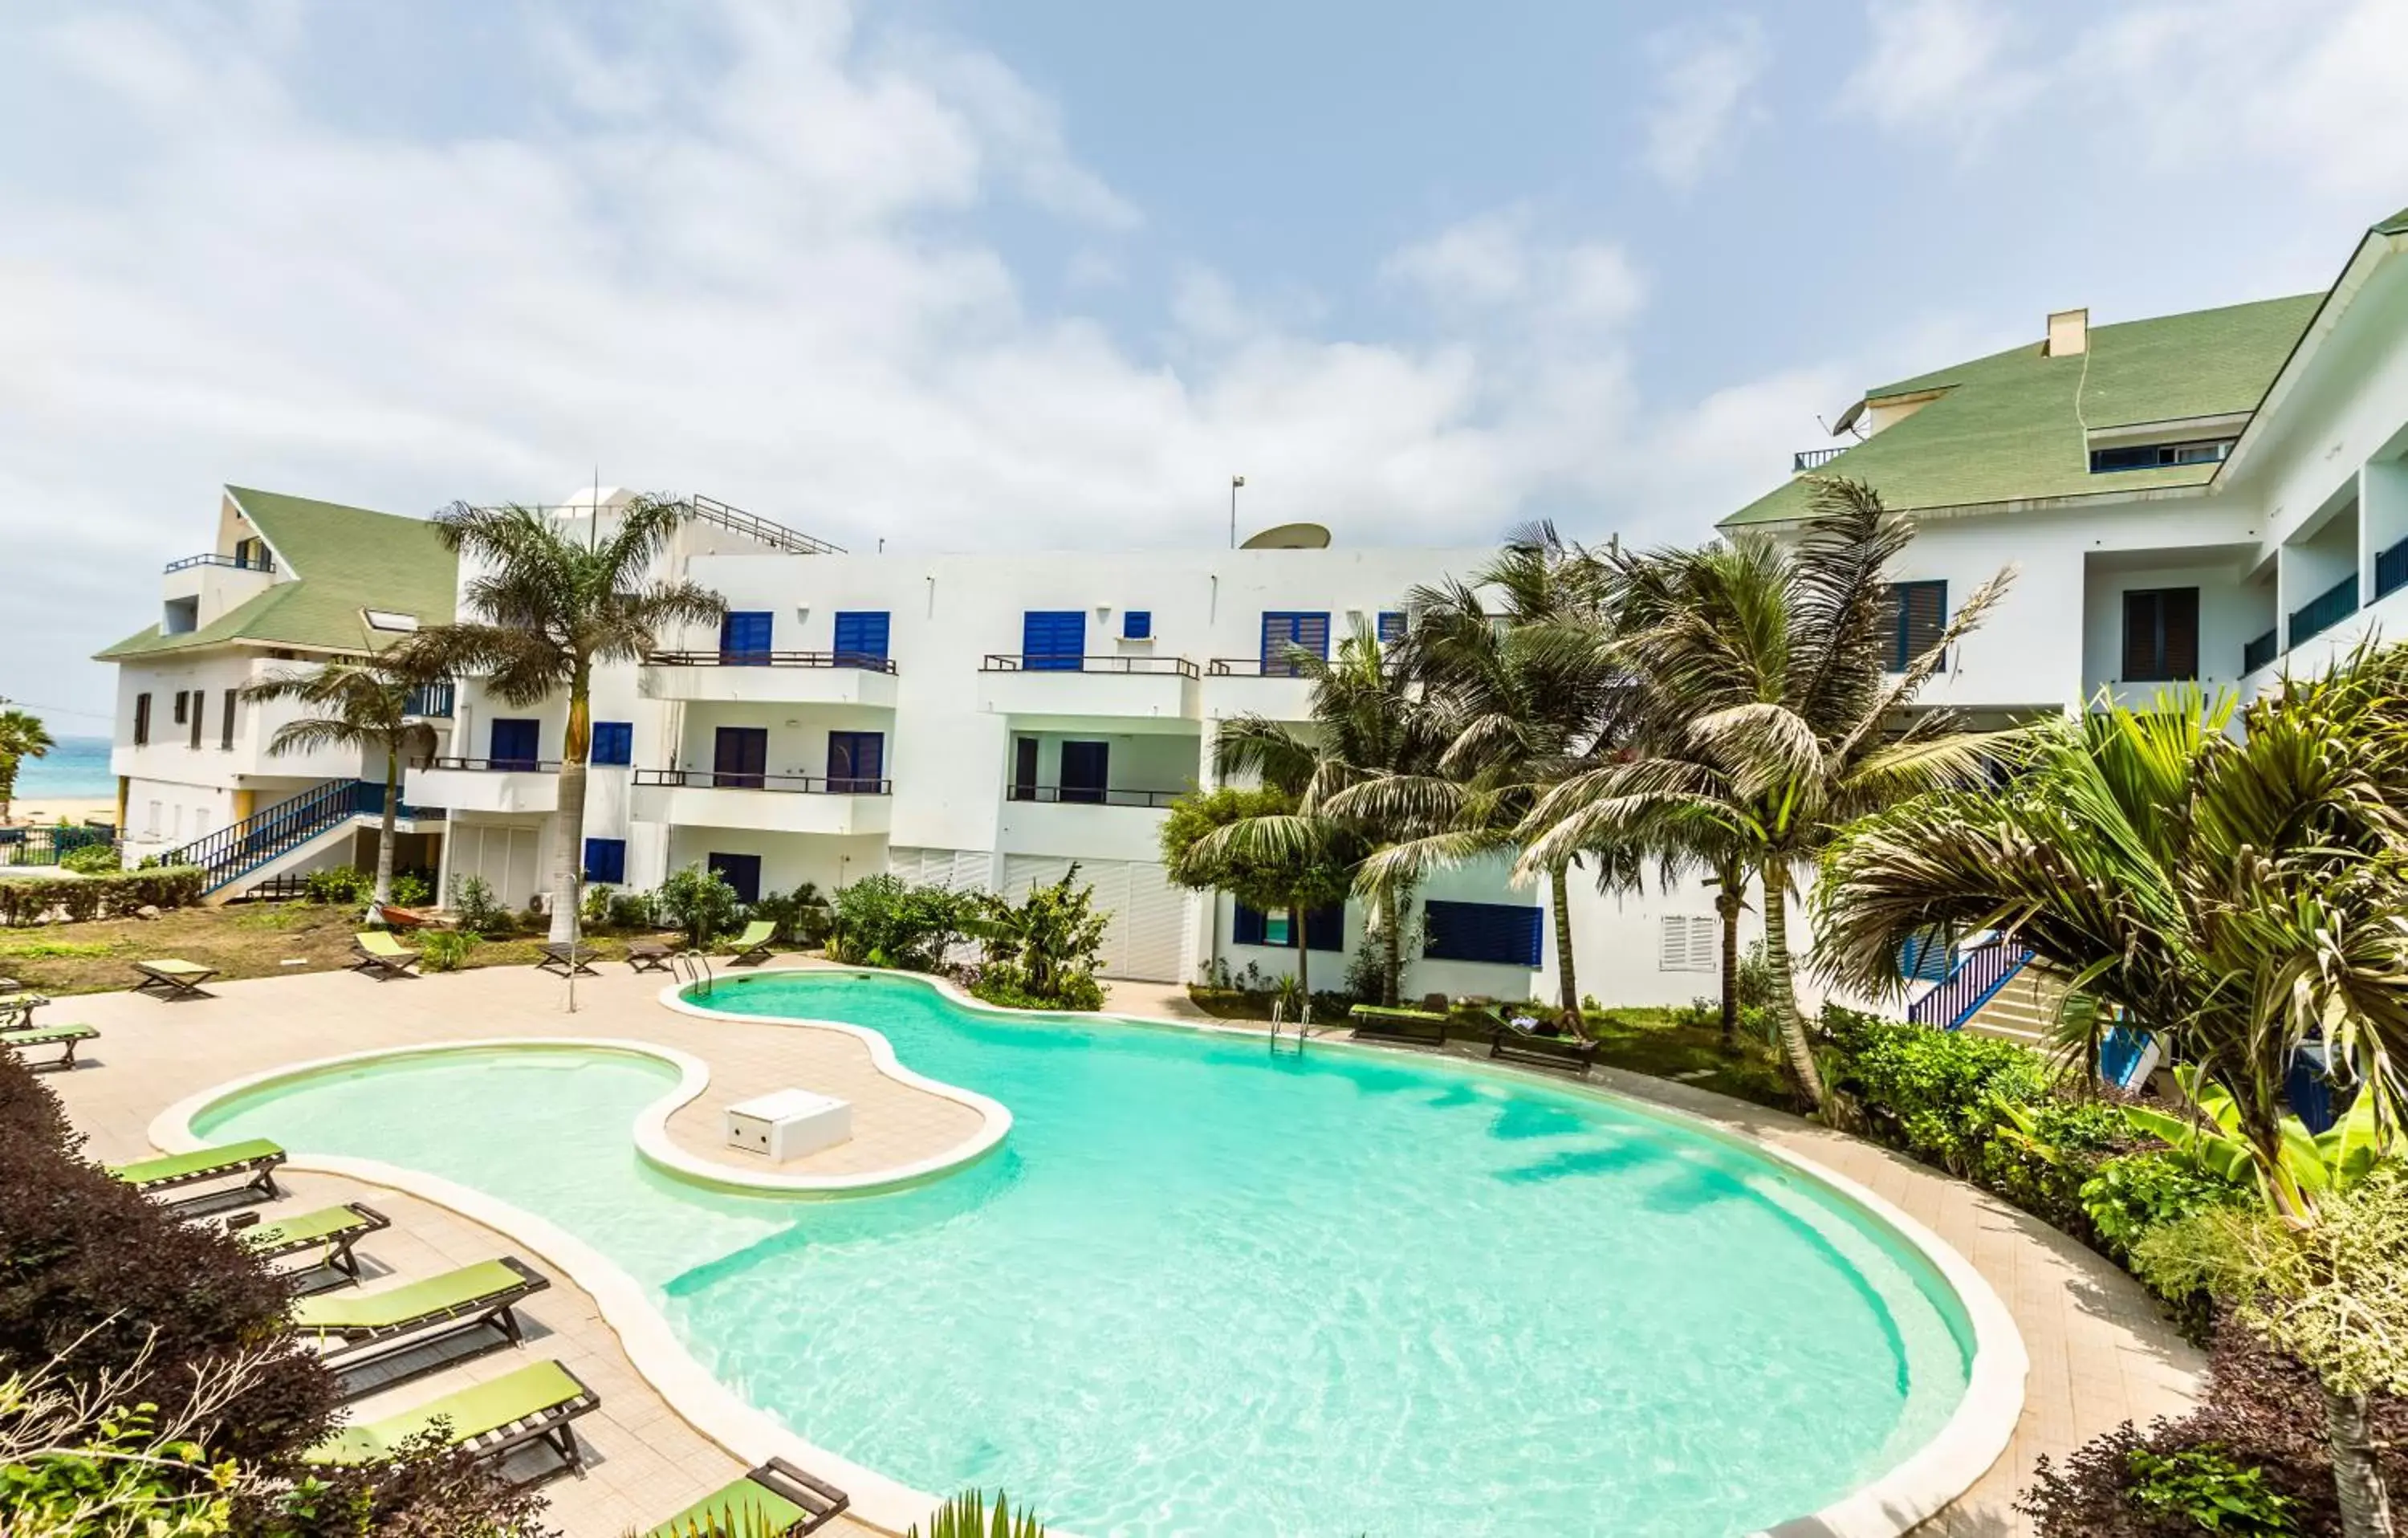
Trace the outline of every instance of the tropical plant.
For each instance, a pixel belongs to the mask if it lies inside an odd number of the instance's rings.
[[[2220,1449],[2202,1445],[2162,1454],[2144,1447],[2134,1447],[2126,1457],[2133,1479],[2128,1496],[2142,1510],[2169,1515],[2201,1532],[2230,1534],[2235,1538],[2297,1538],[2296,1502],[2270,1486],[2264,1470],[2242,1465]]]
[[[433,754],[435,743],[433,730],[410,710],[413,692],[443,677],[444,664],[414,637],[385,651],[356,658],[334,658],[310,670],[281,670],[251,683],[240,693],[251,702],[292,701],[308,712],[280,725],[266,749],[271,756],[333,748],[382,756],[383,788],[373,897],[378,903],[391,902],[402,771],[408,761]]]
[[[428,972],[447,972],[461,970],[471,955],[483,941],[483,937],[472,928],[451,929],[430,929],[422,933],[418,941],[422,970]]]
[[[773,921],[781,939],[805,946],[820,945],[825,940],[834,923],[834,910],[814,883],[805,880],[790,893],[765,893],[750,909],[751,917]]]
[[[682,931],[688,946],[703,949],[735,927],[743,907],[739,896],[717,870],[694,863],[667,874],[654,893],[654,904],[662,915]]]
[[[1101,1008],[1102,995],[1095,977],[1111,915],[1094,912],[1094,887],[1077,884],[1078,866],[1074,863],[1057,882],[1034,888],[1019,905],[993,894],[981,894],[963,920],[963,927],[982,944],[982,988],[1007,993],[1054,1007]]]
[[[455,924],[460,930],[483,936],[509,935],[516,924],[507,905],[499,900],[488,883],[479,875],[452,877],[449,904]]]
[[[308,872],[304,879],[304,893],[307,900],[317,904],[337,906],[355,904],[373,891],[373,879],[354,867],[346,865],[321,869]]]
[[[889,872],[860,879],[837,893],[834,941],[843,960],[919,971],[935,971],[945,964],[949,954],[964,936],[966,919],[977,909],[979,895],[928,884],[915,885]]]
[[[432,872],[422,870],[396,871],[392,883],[392,903],[406,908],[421,907],[432,898],[434,888]]]
[[[447,546],[474,563],[462,595],[467,620],[421,632],[454,673],[481,676],[490,694],[513,707],[529,707],[565,692],[567,715],[561,757],[552,882],[551,940],[564,942],[575,939],[591,733],[591,685],[596,665],[635,662],[657,648],[661,632],[674,627],[718,623],[725,611],[722,597],[689,581],[658,579],[652,574],[685,515],[686,504],[673,497],[647,495],[614,511],[587,518],[583,539],[544,510],[519,506],[473,508],[458,503],[434,520]]]
[[[1985,737],[1956,731],[1944,712],[1911,711],[1922,690],[2005,589],[2007,571],[1972,591],[1928,646],[1901,658],[1896,599],[1884,576],[1911,543],[1912,526],[1887,513],[1873,489],[1853,481],[1816,479],[1811,518],[1792,543],[1747,533],[1724,545],[1610,557],[1615,654],[1630,685],[1628,740],[1549,790],[1524,823],[1522,870],[1536,870],[1575,850],[1634,844],[1665,856],[1752,870],[1759,884],[1784,1056],[1803,1098],[1819,1109],[1826,1094],[1796,995],[1786,913],[1795,880],[1848,821],[1915,789],[1976,782],[1985,774],[1993,747]]]
[[[41,718],[16,708],[0,709],[0,824],[8,821],[18,770],[22,758],[45,756],[55,743]]]
[[[1025,1506],[1015,1516],[1010,1512],[1007,1497],[999,1489],[996,1495],[991,1522],[985,1499],[982,1491],[974,1489],[956,1495],[930,1516],[926,1538],[1044,1538],[1045,1530]],[[908,1529],[907,1538],[921,1538],[921,1528],[915,1523]]]
[[[122,868],[122,855],[113,841],[78,845],[60,856],[58,861],[59,869],[79,874],[92,875],[117,871]]]
[[[2148,1150],[2106,1161],[2080,1188],[2080,1201],[2101,1239],[2115,1251],[2126,1254],[2148,1232],[2188,1218],[2209,1208],[2243,1204],[2252,1200],[2251,1189],[2205,1171],[2197,1163],[2163,1150]]]
[[[1344,901],[1362,844],[1349,828],[1329,819],[1300,814],[1297,792],[1270,783],[1254,789],[1226,786],[1176,798],[1159,834],[1168,879],[1190,889],[1226,891],[1238,901],[1266,913],[1286,909],[1298,982],[1309,979],[1309,915],[1315,910]]]

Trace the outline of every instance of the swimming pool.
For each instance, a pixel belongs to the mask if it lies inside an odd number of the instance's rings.
[[[910,978],[802,971],[720,984],[712,1010],[874,1027],[910,1068],[1010,1105],[1014,1129],[996,1154],[916,1188],[836,1201],[708,1191],[638,1159],[626,1128],[677,1080],[668,1066],[622,1054],[507,1047],[416,1056],[326,1071],[235,1094],[194,1119],[202,1137],[274,1136],[294,1150],[374,1158],[443,1176],[546,1216],[629,1272],[706,1367],[813,1443],[926,1490],[1000,1484],[1083,1534],[1626,1534],[1637,1538],[1718,1538],[1811,1512],[1890,1469],[1932,1438],[1966,1394],[1971,1333],[1959,1301],[1916,1250],[1834,1191],[1744,1146],[1626,1102],[1446,1061],[1322,1048],[1272,1058],[1257,1038],[967,1010]]]

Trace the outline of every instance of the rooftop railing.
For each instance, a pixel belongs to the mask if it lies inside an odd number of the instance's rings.
[[[819,776],[759,773],[709,769],[638,769],[633,783],[640,787],[758,790],[799,794],[860,795],[887,796],[892,794],[892,779],[856,776]]]
[[[212,552],[191,555],[167,563],[162,574],[170,574],[178,571],[199,567],[216,567],[272,573],[276,569],[272,554],[263,553],[253,555],[230,555]]]
[[[668,651],[647,654],[642,662],[648,667],[751,667],[849,668],[896,674],[898,668],[892,658],[866,653],[851,652],[750,651],[713,650],[710,651]]]
[[[1125,674],[1199,676],[1197,665],[1185,657],[1168,656],[987,654],[979,670],[994,672],[1039,671],[1072,671]]]
[[[1828,463],[1855,445],[1849,444],[1795,452],[1793,455],[1793,474],[1801,474]]]

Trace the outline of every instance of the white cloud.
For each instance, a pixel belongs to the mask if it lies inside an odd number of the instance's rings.
[[[1626,251],[1610,243],[1548,244],[1536,234],[1527,209],[1507,208],[1466,219],[1391,255],[1382,266],[1384,278],[1417,294],[1450,319],[1503,313],[1521,320],[1607,328],[1627,322],[1642,308],[1645,281]]]
[[[1842,88],[1842,104],[1886,126],[1950,139],[1974,138],[2031,97],[2039,83],[2029,72],[2011,62],[2014,40],[2009,12],[1995,0],[1870,0],[1868,8],[1871,50]]]
[[[1715,29],[1691,35],[1662,34],[1650,46],[1659,70],[1655,96],[1645,115],[1641,163],[1662,181],[1679,190],[1693,186],[1729,154],[1749,124],[1763,115],[1752,93],[1771,62],[1771,50],[1761,25],[1752,16],[1736,16]]]
[[[1482,215],[1452,225],[1432,237],[1394,253],[1384,266],[1387,276],[1421,289],[1426,296],[1441,303],[1492,305],[1522,299],[1528,281],[1526,215],[1510,210]]]

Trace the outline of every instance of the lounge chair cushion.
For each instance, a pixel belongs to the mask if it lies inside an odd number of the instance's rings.
[[[500,1377],[441,1397],[376,1422],[342,1427],[305,1455],[308,1461],[324,1463],[357,1463],[389,1455],[399,1444],[428,1430],[438,1417],[447,1422],[451,1443],[457,1445],[531,1416],[566,1406],[587,1392],[559,1362],[548,1359],[530,1364]]]
[[[95,1039],[101,1034],[96,1028],[81,1024],[62,1024],[53,1026],[0,1031],[0,1045],[12,1046],[38,1045]]]
[[[150,958],[135,963],[136,970],[174,977],[194,977],[212,975],[219,970],[176,958]]]
[[[378,1226],[347,1204],[301,1214],[280,1221],[262,1223],[238,1230],[237,1236],[244,1244],[255,1250],[273,1250],[288,1245],[304,1245],[357,1230],[370,1230]]]
[[[401,944],[388,931],[371,930],[354,934],[354,942],[363,950],[381,958],[397,960],[417,958],[419,952]]]
[[[375,1293],[304,1298],[293,1305],[294,1326],[305,1332],[388,1329],[416,1319],[438,1316],[495,1295],[526,1289],[526,1277],[499,1260],[486,1260]]]
[[[754,949],[768,943],[774,939],[776,928],[772,921],[752,921],[731,944],[738,951]]]
[[[110,1172],[122,1180],[139,1186],[222,1169],[231,1171],[264,1159],[281,1157],[285,1151],[276,1142],[261,1138],[175,1154],[112,1167]]]
[[[735,1481],[649,1531],[645,1538],[775,1538],[809,1519],[813,1514],[748,1477]]]

